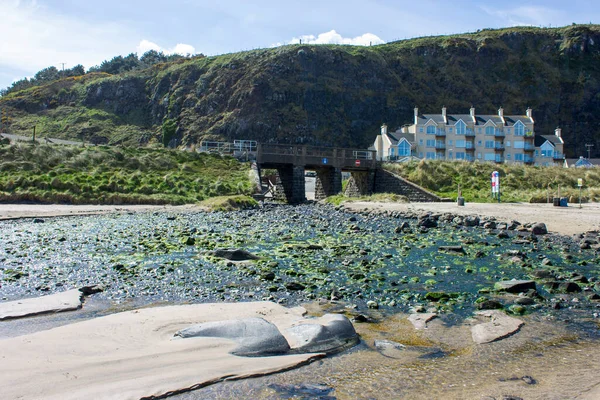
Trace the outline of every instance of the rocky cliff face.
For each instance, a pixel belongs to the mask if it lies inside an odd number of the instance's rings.
[[[49,135],[82,137],[100,135],[113,142],[137,143],[160,137],[160,125],[168,118],[178,121],[177,137],[180,144],[192,144],[204,139],[226,140],[251,139],[267,142],[286,142],[344,146],[369,146],[384,121],[393,129],[412,121],[413,107],[418,106],[422,112],[437,113],[445,105],[451,113],[466,113],[472,104],[479,113],[491,114],[503,105],[506,114],[523,114],[527,107],[533,107],[537,133],[551,134],[556,126],[562,126],[569,155],[583,154],[585,143],[595,143],[600,136],[600,26],[587,25],[554,29],[522,28],[483,31],[472,34],[422,38],[365,48],[342,46],[315,46],[297,45],[211,57],[194,58],[156,66],[146,70],[111,76],[101,75],[67,80],[9,95],[0,100],[0,106],[8,107],[14,115],[12,130],[26,130],[34,123]]]

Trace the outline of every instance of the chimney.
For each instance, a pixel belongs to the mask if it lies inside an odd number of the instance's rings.
[[[471,105],[470,111],[470,115],[473,120],[473,122],[476,122],[475,112],[475,108],[472,106]]]
[[[506,123],[504,119],[504,111],[502,107],[501,106],[498,110],[498,115],[502,121],[502,124],[505,125],[506,125]]]
[[[561,138],[561,128],[557,127],[555,130],[555,135],[559,138]]]
[[[532,109],[528,107],[526,111],[526,116],[531,119],[532,119]]]
[[[442,116],[445,124],[449,123],[448,122],[447,117],[446,107],[444,105],[442,108]]]
[[[418,115],[419,111],[417,107],[415,107],[414,110],[414,124],[417,125],[418,123]]]
[[[381,127],[381,135],[384,136],[382,135],[387,135],[388,130],[386,129],[388,128],[386,124],[383,124]]]

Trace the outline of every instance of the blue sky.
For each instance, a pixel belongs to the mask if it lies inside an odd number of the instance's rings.
[[[114,56],[138,52],[138,56],[148,49],[159,49],[166,52],[219,54],[296,42],[303,37],[303,42],[354,43],[358,44],[379,43],[420,36],[468,32],[484,28],[495,28],[519,25],[560,26],[576,23],[600,23],[600,2],[596,0],[497,1],[449,0],[306,0],[298,1],[276,0],[172,0],[168,1],[144,0],[107,0],[97,1],[75,0],[0,0],[0,88],[8,86],[16,79],[32,75],[40,69],[53,65],[59,68],[62,62],[68,68],[80,63],[88,68]]]

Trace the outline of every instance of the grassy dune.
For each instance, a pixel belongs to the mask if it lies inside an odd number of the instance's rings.
[[[175,204],[194,203],[214,196],[248,194],[252,192],[252,185],[248,177],[248,166],[232,158],[209,154],[200,154],[174,150],[106,147],[83,147],[22,144],[0,145],[0,202],[17,202],[28,201],[48,203],[93,204]]]
[[[560,197],[569,197],[571,202],[579,201],[579,190],[577,186],[577,179],[582,178],[584,182],[582,193],[583,201],[600,201],[600,169],[580,169],[556,167],[540,167],[517,164],[506,164],[455,162],[428,160],[423,160],[419,162],[405,163],[389,163],[384,165],[385,169],[398,174],[415,183],[443,197],[456,198],[459,183],[466,201],[487,202],[495,201],[491,196],[491,175],[493,171],[498,171],[500,175],[502,200],[508,202],[527,202],[538,203],[547,201],[548,194],[552,197],[557,195],[560,186]]]

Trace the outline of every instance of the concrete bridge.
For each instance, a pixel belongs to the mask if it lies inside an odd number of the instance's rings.
[[[362,195],[372,194],[377,163],[374,151],[359,149],[329,148],[304,145],[258,144],[256,158],[259,169],[276,169],[278,173],[276,184],[277,188],[275,198],[293,204],[305,201],[305,170],[312,170],[316,171],[315,199],[319,200],[342,192],[342,171],[350,172],[356,187],[355,191]]]

